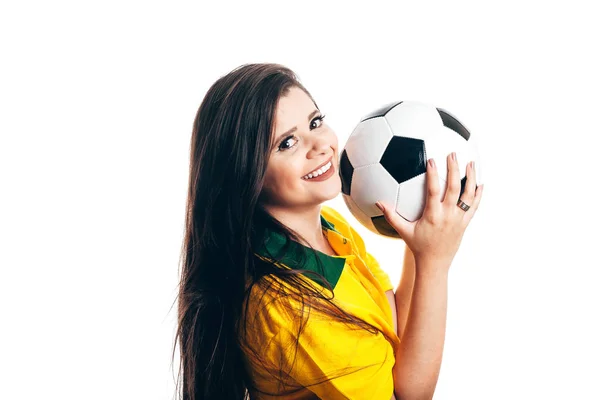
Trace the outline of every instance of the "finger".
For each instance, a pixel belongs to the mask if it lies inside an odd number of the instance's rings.
[[[460,195],[460,199],[464,202],[469,205],[473,204],[474,196],[475,198],[476,182],[476,173],[474,167],[474,162],[468,162],[466,170],[466,176],[467,178],[464,192]]]
[[[477,186],[475,194],[473,201],[473,203],[470,208],[465,214],[466,214],[467,221],[470,221],[473,217],[479,206],[482,197],[483,191],[483,184],[482,184],[478,186]]]
[[[441,205],[441,191],[439,181],[439,176],[435,162],[433,158],[430,158],[427,163],[426,179],[427,191],[426,203],[425,205],[424,214],[432,211],[436,212]]]
[[[447,178],[447,189],[443,201],[447,206],[455,206],[459,198],[461,185],[460,184],[460,179],[459,168],[455,152],[452,152],[447,158],[448,177]]]
[[[393,208],[382,202],[378,201],[376,205],[383,213],[386,220],[398,233],[403,239],[408,237],[412,237],[412,232],[414,232],[414,222],[410,222],[405,219],[396,212]]]

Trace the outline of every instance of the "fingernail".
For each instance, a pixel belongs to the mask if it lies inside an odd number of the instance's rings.
[[[456,153],[454,152],[453,151],[452,156],[453,161],[456,161]]]
[[[377,202],[375,203],[378,208],[383,212],[384,211],[384,207],[383,206],[380,202]]]
[[[435,163],[433,158],[431,158],[430,160],[429,158],[429,163],[432,168],[435,168]]]

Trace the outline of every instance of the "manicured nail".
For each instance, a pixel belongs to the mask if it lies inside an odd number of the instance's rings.
[[[454,151],[452,154],[452,160],[455,161],[456,161],[456,154]]]
[[[380,202],[377,202],[375,203],[378,208],[383,212],[384,211],[384,207],[383,206]]]

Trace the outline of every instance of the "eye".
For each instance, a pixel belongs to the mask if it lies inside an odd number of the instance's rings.
[[[325,115],[320,115],[322,116],[318,116],[311,121],[310,126],[311,130],[314,129],[318,128],[322,126]]]
[[[298,139],[294,136],[292,135],[285,138],[278,147],[278,151],[281,151],[289,149],[293,147],[298,141]]]

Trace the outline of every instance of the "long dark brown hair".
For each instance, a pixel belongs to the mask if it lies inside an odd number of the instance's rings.
[[[198,110],[193,126],[190,154],[189,184],[185,220],[185,233],[180,262],[180,278],[178,294],[178,323],[172,358],[179,343],[180,365],[177,383],[178,398],[185,400],[214,399],[243,399],[256,390],[247,370],[242,342],[247,324],[244,309],[248,295],[254,286],[280,297],[291,297],[302,305],[298,317],[302,321],[307,314],[305,306],[325,314],[340,322],[360,327],[374,334],[379,331],[376,327],[342,310],[326,295],[301,276],[312,273],[299,268],[289,269],[278,266],[276,262],[283,254],[273,255],[273,260],[266,261],[254,255],[269,231],[284,235],[287,241],[284,253],[292,242],[301,242],[299,235],[268,214],[259,201],[266,171],[277,102],[293,87],[298,87],[311,96],[291,70],[279,64],[245,64],[217,80],[207,92]],[[316,274],[331,292],[331,287],[322,275]],[[303,388],[282,384],[292,392]],[[301,335],[304,324],[300,322],[297,337]],[[253,354],[261,356],[258,348]],[[304,257],[299,254],[300,265]]]

